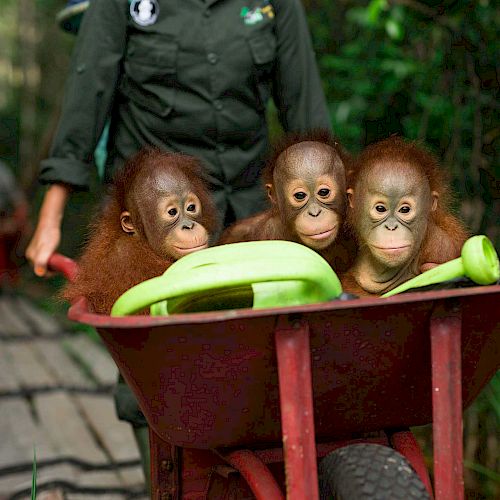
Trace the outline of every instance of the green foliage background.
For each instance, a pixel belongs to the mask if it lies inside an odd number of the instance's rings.
[[[440,159],[443,166],[449,173],[455,195],[457,209],[473,233],[486,233],[500,249],[500,178],[499,153],[500,131],[498,94],[500,69],[498,34],[500,30],[500,10],[493,0],[466,1],[446,0],[304,0],[334,129],[343,144],[355,153],[371,142],[395,133],[424,142]],[[33,214],[36,214],[41,191],[37,189],[36,174],[39,161],[45,156],[56,125],[73,37],[62,32],[55,23],[55,15],[65,4],[65,0],[0,0],[0,158],[13,168],[33,203]],[[500,421],[500,379],[497,375],[465,417],[465,433],[466,485],[469,498],[499,498],[500,440],[498,433]],[[95,194],[81,195],[73,199],[66,216],[65,240],[61,250],[71,256],[82,237],[82,228],[88,216],[88,207]],[[429,453],[431,447],[429,430],[421,429],[416,432]]]
[[[438,155],[451,177],[461,213],[474,233],[487,233],[499,247],[500,189],[499,146],[500,142],[499,103],[498,99],[500,10],[487,0],[477,2],[392,0],[348,1],[310,0],[307,4],[312,32],[335,131],[346,145],[356,151],[371,142],[394,133],[413,139],[419,139]]]

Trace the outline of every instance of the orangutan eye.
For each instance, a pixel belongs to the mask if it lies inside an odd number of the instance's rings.
[[[382,205],[376,205],[375,208],[377,212],[382,213],[386,211],[386,207]]]
[[[407,205],[403,206],[399,209],[399,213],[400,212],[404,214],[406,214],[410,212],[411,210],[411,208]]]
[[[173,217],[177,215],[177,213],[178,213],[176,208],[172,208],[170,209],[169,209],[167,213],[171,216]]]
[[[196,208],[195,204],[190,204],[187,208],[186,210],[190,212],[194,212],[196,209]]]
[[[303,192],[295,192],[293,196],[297,201],[301,201],[305,199],[307,195]]]
[[[319,196],[324,197],[328,197],[331,192],[331,190],[326,188],[323,188],[318,191]]]

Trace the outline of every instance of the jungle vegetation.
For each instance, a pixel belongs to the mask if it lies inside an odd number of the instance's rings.
[[[457,209],[473,234],[485,233],[500,247],[500,102],[498,98],[500,67],[499,46],[500,10],[494,1],[416,0],[303,0],[308,14],[311,31],[334,129],[343,144],[355,153],[365,145],[394,133],[424,142],[438,156],[451,177]],[[68,64],[74,37],[63,32],[55,22],[56,13],[65,5],[65,0],[0,0],[0,159],[12,167],[30,199],[40,199],[36,176],[39,161],[46,156],[56,126]],[[500,377],[498,373],[476,402],[465,414],[465,437],[466,483],[468,498],[498,498],[500,494]],[[74,199],[66,219],[81,217],[81,206],[91,202],[92,195],[82,195]],[[417,429],[418,437],[430,453],[430,428]],[[67,241],[69,255],[76,244]],[[78,242],[82,234],[75,231],[73,239]]]

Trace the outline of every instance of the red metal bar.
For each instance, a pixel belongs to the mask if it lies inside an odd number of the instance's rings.
[[[461,310],[453,311],[440,304],[433,312],[430,326],[432,362],[433,437],[434,459],[434,487],[436,500],[464,500],[463,455],[462,392],[461,381]]]
[[[323,458],[324,457],[333,451],[337,449],[348,445],[360,443],[369,443],[390,446],[389,440],[385,437],[376,437],[374,438],[364,438],[345,440],[341,440],[330,442],[316,443],[317,459]],[[253,450],[253,453],[266,465],[280,462],[284,462],[283,448],[270,448],[266,449]]]
[[[277,353],[282,430],[287,490],[287,500],[315,500],[319,499],[313,409],[312,386],[309,340],[309,327],[307,321],[290,321],[287,316],[279,316],[275,333],[275,338]]]
[[[70,258],[69,258],[55,252],[49,259],[48,263],[48,267],[53,271],[59,272],[63,274],[69,281],[74,281],[76,277],[78,270],[78,266],[76,262]]]
[[[240,472],[247,482],[255,496],[257,500],[284,500],[284,496],[274,477],[266,465],[250,450],[239,450],[226,455],[225,458],[232,466]]]
[[[431,500],[433,499],[433,493],[430,479],[422,451],[419,445],[411,431],[407,430],[394,433],[390,437],[390,441],[393,448],[404,456],[410,463],[420,478],[429,493]]]

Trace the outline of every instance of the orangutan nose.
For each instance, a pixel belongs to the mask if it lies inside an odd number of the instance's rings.
[[[389,231],[393,231],[397,229],[398,225],[397,223],[389,224],[387,223],[384,225]]]
[[[194,222],[192,221],[184,221],[182,225],[182,229],[190,230],[193,229],[194,225]]]
[[[322,211],[320,207],[315,207],[308,210],[308,214],[312,216],[312,217],[316,217],[320,215],[321,211]]]

